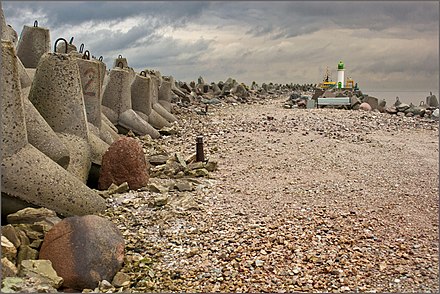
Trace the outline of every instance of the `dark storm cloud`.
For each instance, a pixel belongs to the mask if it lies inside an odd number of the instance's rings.
[[[362,2],[356,1],[352,2],[344,1],[337,2],[333,1],[321,2],[314,1],[282,2],[269,1],[271,2],[234,2],[221,5],[217,2],[211,8],[224,19],[239,20],[252,26],[246,33],[256,36],[275,34],[276,38],[293,37],[314,32],[329,26],[351,29],[365,28],[375,31],[381,31],[394,26],[409,25],[423,34],[437,29],[439,16],[438,3],[432,2],[396,2]]]
[[[11,17],[18,16],[25,10],[36,12],[46,15],[48,19],[47,26],[54,27],[64,25],[77,25],[83,22],[90,21],[98,22],[114,20],[121,20],[128,17],[143,16],[153,16],[159,18],[164,25],[167,24],[182,25],[189,20],[201,14],[204,9],[209,7],[210,3],[200,2],[187,2],[183,3],[177,2],[153,2],[131,1],[77,1],[73,2],[69,1],[62,1],[58,2],[54,1],[16,1],[10,2],[8,1],[3,3],[3,7],[5,14]],[[33,23],[32,19],[27,23]]]
[[[322,77],[322,70],[327,64],[332,68],[341,58],[347,64],[348,73],[363,84],[374,86],[381,77],[391,87],[408,87],[407,83],[399,81],[402,77],[419,81],[423,78],[428,85],[438,84],[439,2],[405,1],[352,1],[329,2],[305,1],[225,1],[209,2],[201,1],[187,2],[179,1],[149,2],[97,1],[67,2],[30,2],[3,2],[6,19],[20,34],[23,24],[32,25],[37,18],[41,25],[50,28],[52,42],[58,37],[70,38],[75,35],[76,45],[81,43],[96,56],[103,55],[108,63],[120,54],[128,58],[130,66],[139,69],[153,67],[181,79],[196,79],[200,74],[215,81],[223,80],[229,76],[248,83],[254,80],[260,83],[268,80],[283,82],[318,82]]]

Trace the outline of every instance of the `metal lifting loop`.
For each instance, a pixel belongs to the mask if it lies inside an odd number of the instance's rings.
[[[34,22],[34,27],[38,27],[38,21],[36,19]]]
[[[87,49],[84,53],[82,58],[85,59],[90,60],[90,53]]]
[[[57,51],[57,44],[60,40],[65,42],[65,52],[67,55],[68,45],[68,41],[67,43],[66,39],[62,38],[58,38],[55,42],[54,49],[55,54]]]
[[[69,40],[69,44],[72,44],[74,39],[74,37],[71,37],[70,42]]]
[[[117,66],[123,69],[124,65],[123,66],[123,62],[118,62]]]
[[[142,76],[146,77],[146,72],[145,71],[141,71],[140,74]]]
[[[99,58],[99,62],[100,60],[102,63],[103,59],[103,56],[100,56]]]
[[[84,46],[83,42],[80,46],[79,51],[79,53],[83,53]]]
[[[119,55],[118,58],[122,58],[122,55]]]

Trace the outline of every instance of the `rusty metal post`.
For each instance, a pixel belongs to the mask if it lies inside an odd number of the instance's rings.
[[[196,139],[196,162],[203,162],[204,160],[203,140],[203,136],[198,136]]]

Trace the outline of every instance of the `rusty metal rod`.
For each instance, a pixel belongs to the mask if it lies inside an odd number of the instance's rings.
[[[203,136],[198,136],[196,139],[196,162],[203,162],[204,160],[203,140]]]

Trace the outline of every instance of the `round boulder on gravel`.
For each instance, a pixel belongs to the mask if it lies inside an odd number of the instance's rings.
[[[104,280],[111,281],[114,276],[121,268],[123,263],[125,242],[117,227],[110,221],[104,218],[93,215],[87,215],[85,216],[79,216],[69,217],[56,224],[45,236],[39,255],[39,259],[46,259],[51,261],[54,268],[58,275],[64,279],[63,287],[77,290],[81,290],[86,288],[93,289],[98,285],[99,281]]]
[[[117,185],[127,182],[130,189],[138,189],[147,185],[149,180],[148,167],[142,147],[137,140],[129,137],[123,137],[114,142],[108,149],[102,158],[102,164],[98,184],[100,189],[106,190],[113,183]]]
[[[359,110],[367,111],[371,111],[372,110],[372,106],[371,108],[370,104],[363,102],[365,103],[361,103],[359,107]]]

